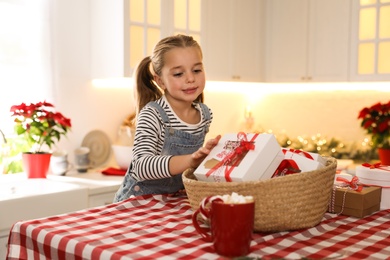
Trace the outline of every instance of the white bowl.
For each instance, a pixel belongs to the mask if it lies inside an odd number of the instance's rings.
[[[119,168],[127,170],[131,162],[133,153],[132,152],[133,146],[113,145],[112,146],[112,147],[115,159],[119,167]]]

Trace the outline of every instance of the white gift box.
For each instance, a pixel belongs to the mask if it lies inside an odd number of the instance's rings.
[[[377,186],[382,187],[382,193],[380,209],[382,210],[386,209],[390,209],[390,166],[379,166],[379,168],[373,168],[362,166],[356,166],[356,175],[359,179],[359,183],[370,186]]]
[[[281,149],[286,153],[289,152],[297,154],[306,158],[311,159],[315,161],[317,161],[323,165],[326,165],[327,161],[327,159],[326,159],[319,154],[317,153],[303,151],[299,150],[284,148]]]
[[[290,159],[294,160],[301,171],[302,172],[312,171],[315,170],[323,168],[326,165],[319,161],[308,158],[300,154],[285,150],[285,159]]]
[[[284,158],[284,156],[280,146],[273,134],[254,134],[252,133],[246,134],[247,141],[253,141],[254,149],[247,152],[239,162],[239,164],[234,166],[230,165],[221,165],[226,158],[231,154],[235,147],[239,146],[238,135],[237,133],[230,133],[223,136],[216,147],[215,147],[194,172],[194,174],[199,181],[216,182],[225,182],[230,181],[234,182],[253,181],[257,180],[270,179],[281,162]]]
[[[337,180],[338,177],[342,178],[349,182],[351,181],[354,176],[348,173],[341,171],[340,173],[336,172],[334,180],[334,184],[345,184],[345,182],[340,180]]]

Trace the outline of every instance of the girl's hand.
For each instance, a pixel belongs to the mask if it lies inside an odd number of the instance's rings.
[[[212,139],[208,140],[204,146],[200,148],[195,152],[191,154],[172,156],[170,160],[169,161],[169,167],[171,175],[175,175],[183,173],[186,169],[191,168],[196,169],[204,159],[218,143],[221,138],[221,135],[218,135],[218,136]]]
[[[204,159],[218,143],[221,138],[221,135],[218,135],[218,136],[212,139],[208,140],[204,146],[200,148],[195,152],[191,155],[192,162],[191,163],[191,168],[197,168],[199,165]]]

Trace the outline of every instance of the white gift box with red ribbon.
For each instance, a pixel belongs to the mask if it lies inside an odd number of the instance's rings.
[[[326,162],[324,158],[318,154],[312,153],[307,152],[299,150],[295,150],[287,149],[283,148],[282,150],[285,155],[285,159],[291,159],[295,161],[295,162],[298,166],[301,172],[304,172],[316,170],[323,168]],[[322,163],[322,161],[325,162],[325,163]]]
[[[194,172],[198,180],[209,182],[238,182],[270,179],[284,157],[283,153],[279,144],[273,134],[233,133],[222,135],[222,137],[217,146],[215,147]]]
[[[345,181],[340,181],[340,178],[344,179],[348,181],[351,181],[354,176],[354,175],[341,171],[342,172],[336,172],[334,180],[334,184],[340,184],[344,182]]]
[[[382,187],[381,205],[380,206],[381,210],[386,209],[390,209],[390,166],[386,166],[379,163],[373,164],[365,163],[356,167],[356,171],[355,173],[358,178],[360,183],[365,185]]]
[[[282,148],[283,152],[291,152],[297,154],[298,154],[312,160],[317,161],[323,165],[326,165],[327,161],[327,159],[326,159],[319,154],[318,153],[303,151],[303,150],[287,148]]]

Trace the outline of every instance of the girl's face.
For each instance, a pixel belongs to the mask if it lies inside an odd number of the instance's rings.
[[[203,92],[205,85],[205,74],[203,66],[201,54],[196,47],[187,47],[183,48],[175,48],[165,53],[164,59],[165,63],[160,76],[156,75],[155,80],[161,88],[165,90],[165,96],[172,101],[182,101],[191,103]]]

